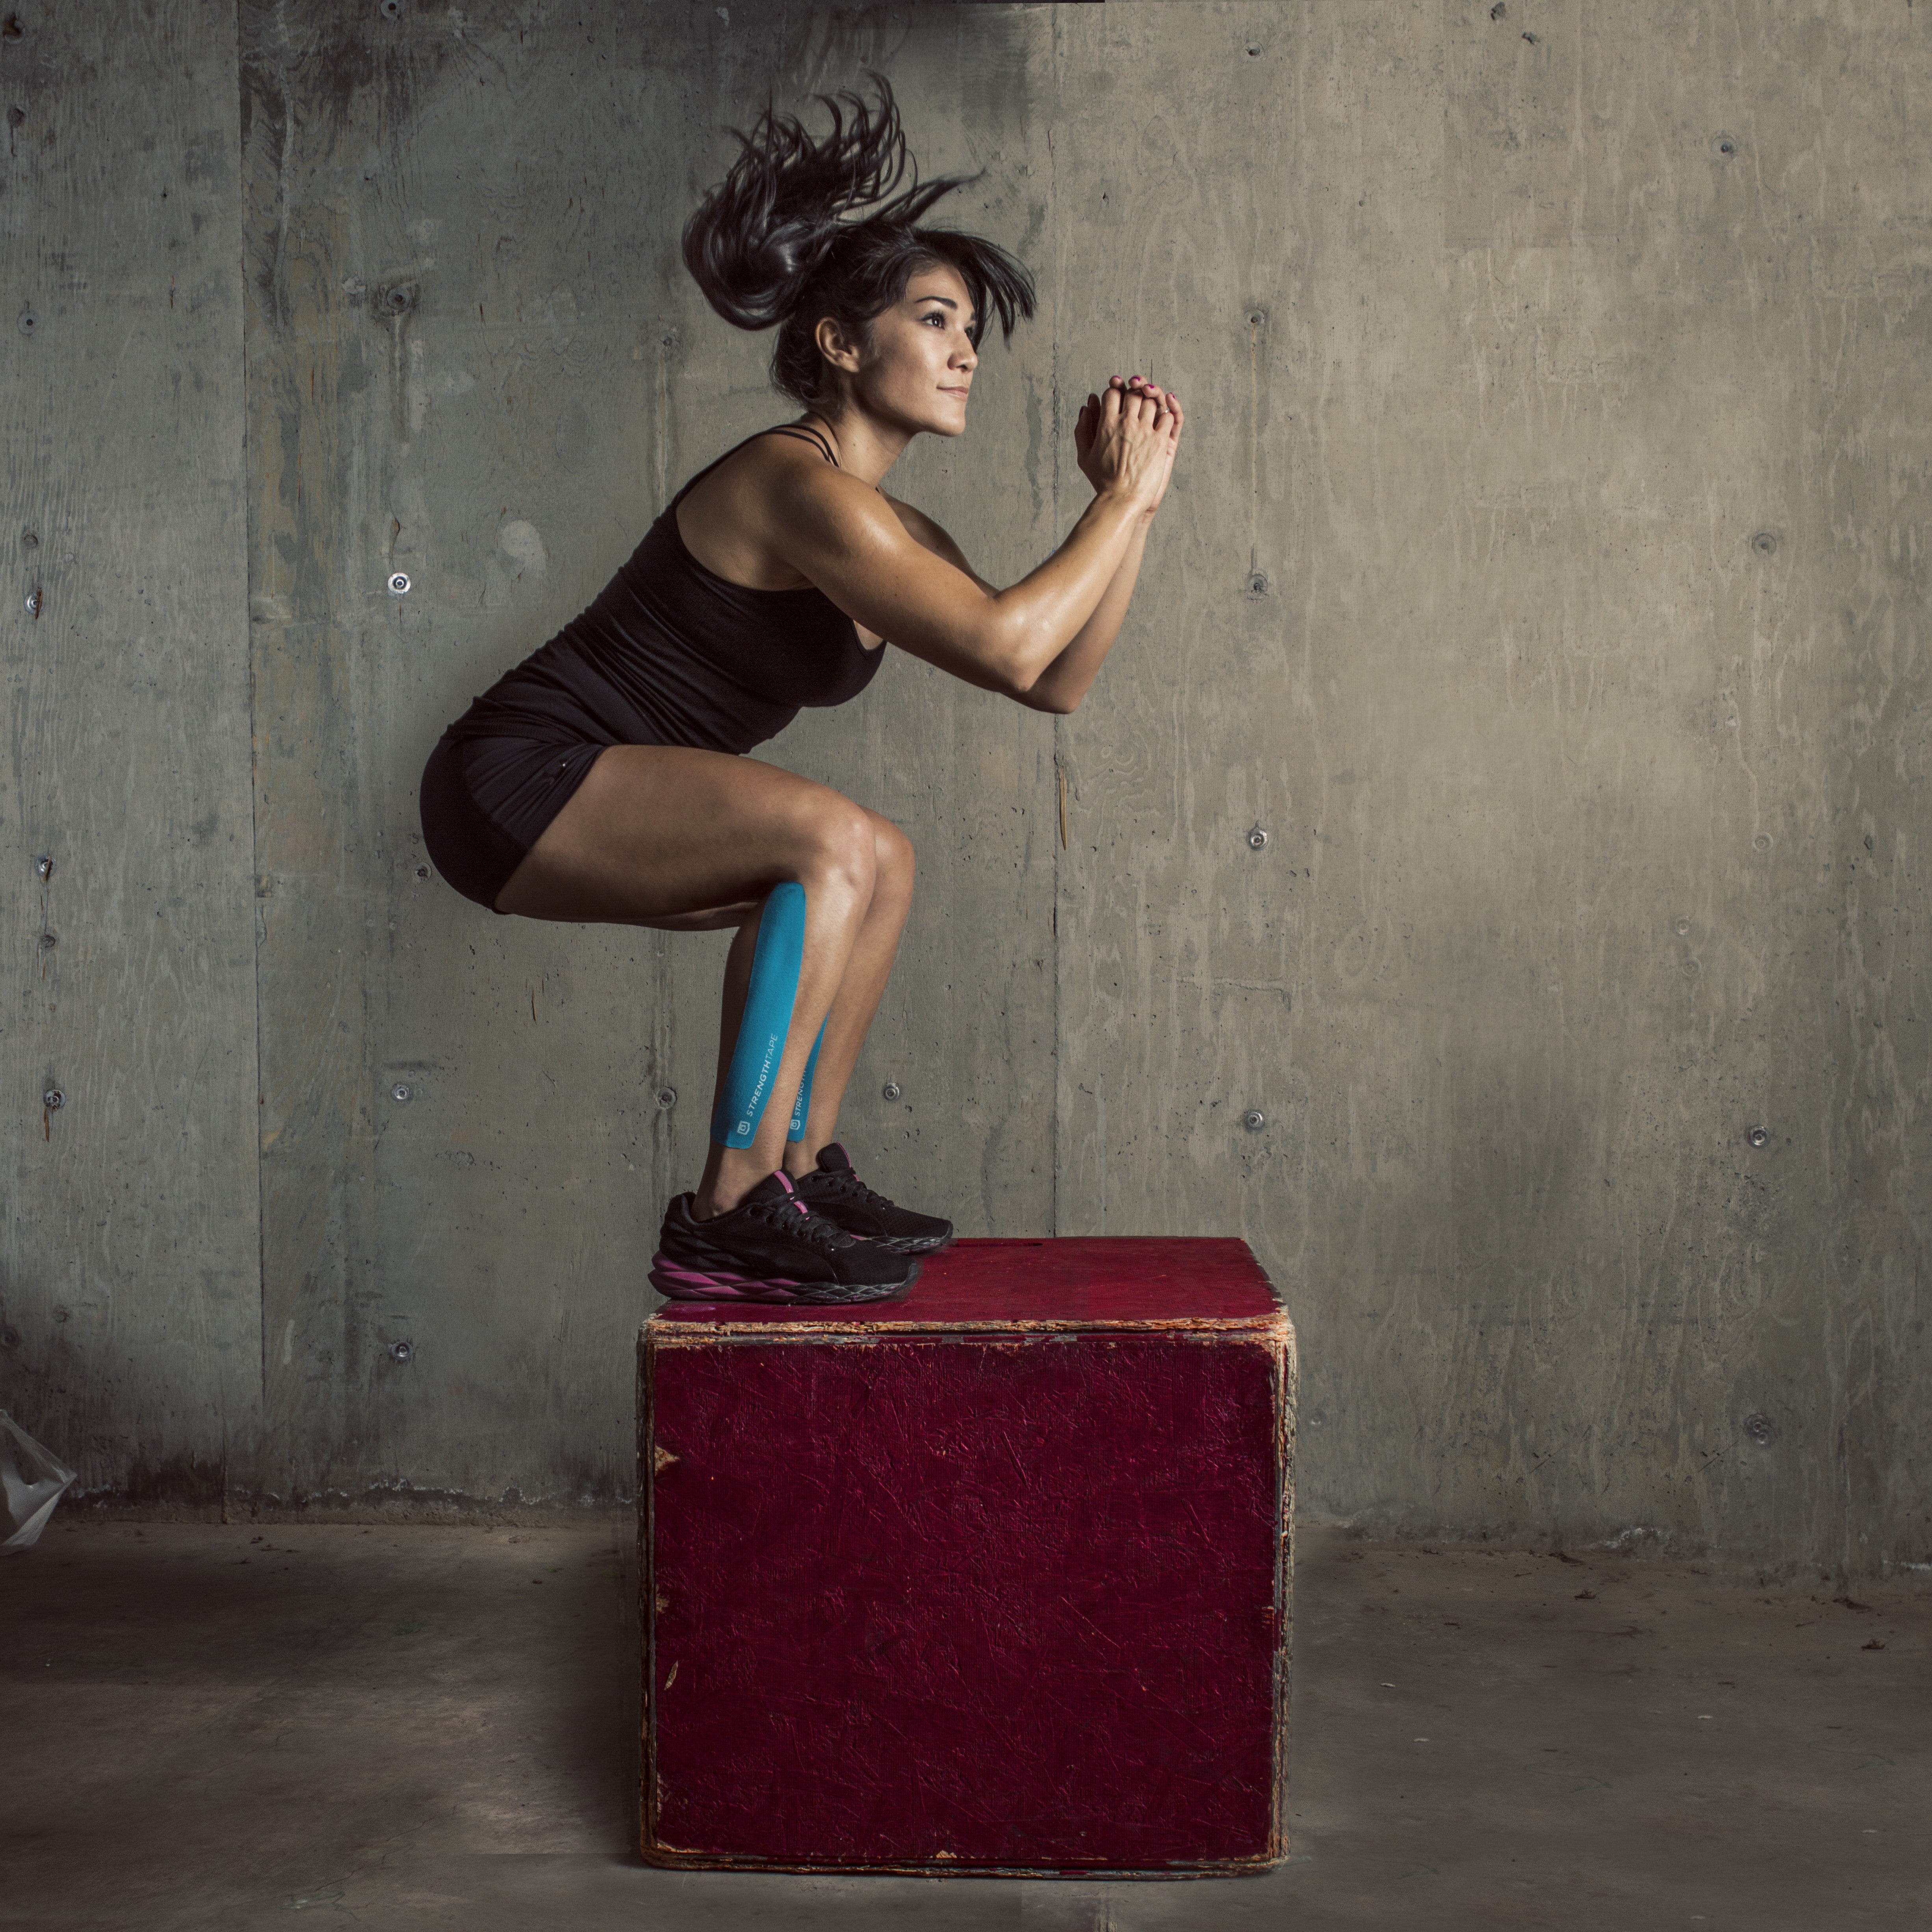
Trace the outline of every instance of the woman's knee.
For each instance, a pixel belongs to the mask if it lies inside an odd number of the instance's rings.
[[[810,874],[843,881],[868,901],[878,878],[877,842],[870,813],[837,793],[827,792],[825,800],[816,803],[805,830],[806,868]]]
[[[868,812],[874,839],[874,854],[876,881],[874,898],[889,894],[896,900],[910,903],[916,870],[916,854],[911,839],[896,824],[878,813]]]

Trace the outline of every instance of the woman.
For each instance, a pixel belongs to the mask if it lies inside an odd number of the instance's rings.
[[[778,328],[772,380],[805,412],[735,447],[685,484],[604,592],[568,628],[475,700],[429,757],[420,790],[424,842],[446,880],[497,913],[691,931],[736,928],[727,964],[712,1144],[698,1187],[671,1202],[650,1274],[662,1292],[684,1298],[838,1303],[897,1299],[953,1231],[945,1220],[898,1207],[860,1183],[834,1132],[840,1102],[888,977],[913,891],[914,850],[897,826],[832,790],[743,755],[809,706],[847,702],[870,682],[886,640],[946,673],[1040,711],[1071,712],[1093,682],[1122,622],[1182,427],[1179,403],[1138,376],[1086,398],[1075,433],[1077,459],[1096,494],[1064,545],[1022,581],[1004,590],[983,581],[940,526],[877,486],[916,434],[961,435],[988,308],[1006,334],[1034,306],[1028,272],[992,243],[916,224],[961,177],[897,191],[909,162],[889,87],[874,109],[849,95],[822,142],[769,109],[684,232],[685,261],[715,309],[738,327]]]

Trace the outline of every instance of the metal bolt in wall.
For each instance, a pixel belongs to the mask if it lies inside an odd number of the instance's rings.
[[[1753,1148],[1760,1148],[1767,1144],[1770,1137],[1767,1130],[1761,1126],[1751,1127],[1746,1137]]]
[[[20,316],[18,323],[20,332],[23,334],[30,336],[34,333],[38,326],[38,315],[30,308],[22,310]]]
[[[1258,851],[1264,849],[1268,842],[1269,833],[1257,823],[1246,836],[1246,842],[1252,849]]]
[[[1744,1432],[1760,1447],[1768,1447],[1774,1441],[1776,1432],[1774,1426],[1768,1417],[1761,1413],[1754,1413],[1745,1419],[1742,1425]]]
[[[677,1096],[674,1088],[668,1085],[658,1089],[656,1097],[657,1103],[661,1108],[669,1109],[675,1106]]]
[[[902,1090],[897,1082],[887,1082],[882,1089],[883,1097],[889,1102],[898,1100],[901,1097]]]
[[[1249,1110],[1244,1116],[1244,1126],[1250,1132],[1258,1131],[1265,1126],[1265,1116],[1260,1110]]]
[[[34,862],[36,873],[44,881],[51,877],[56,868],[56,861],[51,855],[42,855],[36,857]]]
[[[408,593],[411,588],[411,580],[406,573],[397,572],[391,575],[388,581],[388,588],[392,594],[400,596]]]
[[[406,1084],[398,1083],[391,1089],[391,1096],[393,1100],[400,1104],[407,1103],[412,1098],[412,1090]]]
[[[42,607],[43,597],[41,588],[37,586],[28,592],[25,600],[25,609],[30,616],[38,619]]]
[[[57,1086],[50,1088],[44,1092],[43,1100],[44,1107],[50,1111],[60,1109],[64,1104],[64,1095]]]
[[[1778,538],[1775,532],[1768,530],[1762,530],[1755,533],[1750,539],[1751,548],[1760,555],[1769,556],[1774,554],[1778,546]]]
[[[398,1364],[406,1364],[412,1358],[412,1345],[406,1340],[399,1340],[388,1346],[388,1352],[392,1358]]]

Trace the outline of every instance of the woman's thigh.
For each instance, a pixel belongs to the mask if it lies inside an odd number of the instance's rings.
[[[645,925],[675,930],[710,929],[742,923],[778,880],[801,876],[876,818],[834,790],[754,759],[683,747],[620,745],[605,748],[568,802],[546,828],[496,897],[500,911],[542,919]]]

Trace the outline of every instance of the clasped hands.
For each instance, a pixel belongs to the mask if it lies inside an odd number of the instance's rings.
[[[1140,502],[1144,515],[1150,518],[1165,494],[1184,419],[1178,398],[1138,375],[1111,378],[1102,394],[1088,394],[1075,424],[1076,459],[1097,494],[1118,490]]]

